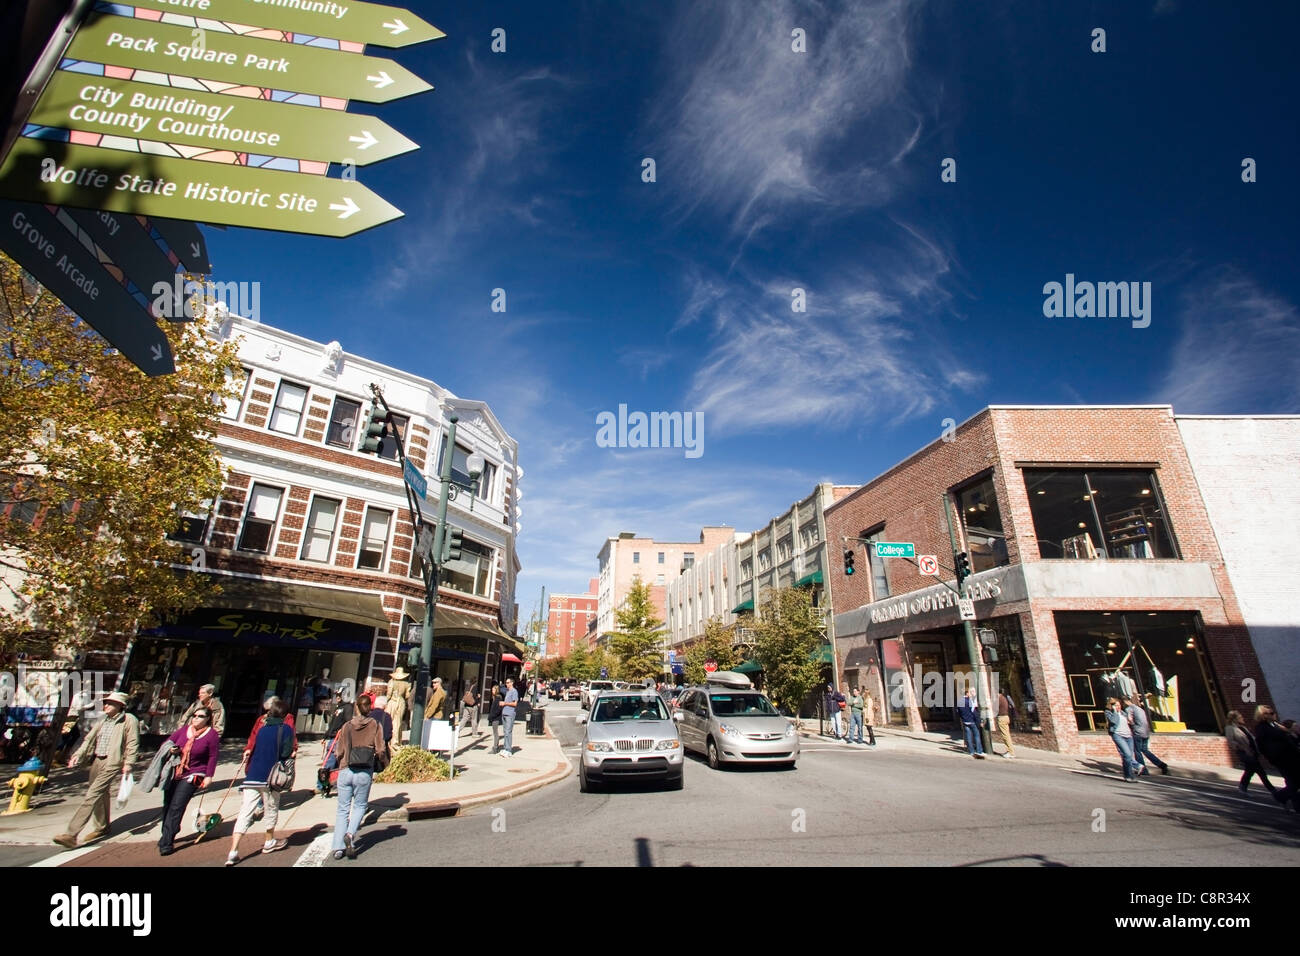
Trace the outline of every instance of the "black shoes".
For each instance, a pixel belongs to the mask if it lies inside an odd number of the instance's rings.
[[[354,838],[352,834],[345,834],[345,855],[350,860],[355,860],[357,855],[356,848],[354,844]]]

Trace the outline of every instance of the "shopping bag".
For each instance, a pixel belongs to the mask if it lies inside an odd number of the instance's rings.
[[[134,787],[134,778],[132,774],[128,774],[122,779],[116,799],[116,808],[120,810],[125,806]]]

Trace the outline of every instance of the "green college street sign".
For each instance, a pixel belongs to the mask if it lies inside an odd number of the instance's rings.
[[[351,0],[306,0],[302,2],[278,3],[263,0],[130,0],[136,7],[317,36],[396,48],[445,37],[444,33],[408,11],[400,8]]]
[[[878,557],[898,557],[913,558],[915,554],[914,543],[886,542],[877,541],[872,544]]]
[[[392,61],[304,45],[209,31],[195,35],[191,28],[157,22],[95,13],[77,30],[65,56],[92,62],[264,88],[371,102],[386,102],[432,89],[431,85]]]
[[[348,236],[400,217],[403,213],[357,182],[289,172],[166,157],[20,137],[0,173],[0,195],[51,204],[335,237]]]
[[[55,73],[28,121],[33,124],[262,155],[365,165],[417,149],[418,145],[374,117],[340,111],[216,93],[205,93],[70,72]]]
[[[48,209],[40,205],[0,200],[0,247],[48,290],[147,375],[156,376],[174,373],[174,360],[167,339],[153,317],[105,270],[103,266]]]

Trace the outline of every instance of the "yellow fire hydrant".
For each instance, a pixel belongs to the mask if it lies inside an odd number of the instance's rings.
[[[11,815],[27,812],[31,809],[29,805],[31,797],[39,786],[46,782],[46,778],[41,772],[44,768],[43,762],[33,758],[18,768],[18,774],[10,783],[14,790],[9,808],[1,815]]]

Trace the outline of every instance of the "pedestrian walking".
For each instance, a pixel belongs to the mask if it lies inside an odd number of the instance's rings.
[[[1124,780],[1131,782],[1136,779],[1137,765],[1133,748],[1133,732],[1129,717],[1124,711],[1120,700],[1112,697],[1107,699],[1106,718],[1110,735],[1121,757],[1122,761]]]
[[[976,759],[986,759],[982,744],[981,715],[975,688],[967,685],[963,699],[959,707],[959,715],[962,723],[967,751]]]
[[[380,727],[383,734],[386,748],[391,755],[393,748],[393,724],[385,706],[387,701],[385,696],[373,696],[373,704],[370,711],[370,716]]]
[[[199,707],[204,707],[212,713],[212,726],[219,739],[224,733],[226,722],[226,716],[223,704],[215,695],[216,691],[215,685],[209,683],[203,685],[199,688],[197,700],[190,705],[182,714],[179,727],[188,727],[190,719]]]
[[[188,726],[178,728],[169,738],[172,756],[179,756],[179,761],[169,779],[164,782],[164,817],[158,847],[160,856],[168,856],[174,852],[174,840],[179,831],[187,807],[194,793],[204,789],[215,773],[219,754],[219,739],[212,725],[213,714],[207,707],[199,707],[192,716]]]
[[[264,807],[264,824],[266,836],[261,852],[270,853],[278,851],[287,846],[287,840],[275,838],[281,792],[269,788],[267,781],[272,770],[278,762],[292,758],[297,748],[296,731],[285,722],[286,704],[278,697],[272,699],[262,727],[258,733],[248,760],[245,778],[240,786],[242,805],[235,826],[225,866],[233,866],[239,859],[239,845],[243,836],[250,828],[259,804]]]
[[[1254,775],[1258,775],[1265,788],[1276,797],[1278,792],[1268,777],[1260,761],[1260,751],[1255,737],[1247,728],[1242,714],[1238,711],[1228,711],[1225,735],[1229,744],[1237,755],[1244,769],[1239,785],[1241,791],[1246,794],[1251,779]]]
[[[282,699],[272,694],[263,701],[263,712],[259,714],[248,739],[243,755],[243,760],[246,764],[252,753],[255,743],[257,734],[265,724],[266,718],[274,702]],[[285,708],[284,723],[296,732],[295,719],[294,714]],[[260,800],[254,810],[254,820],[264,818],[264,802]],[[295,743],[293,757],[297,757],[297,741],[295,735]]]
[[[853,690],[849,700],[850,725],[849,734],[845,741],[851,743],[855,742],[860,745],[864,743],[863,732],[864,699],[859,688]],[[856,735],[856,741],[852,738]]]
[[[87,844],[108,834],[111,822],[110,805],[115,796],[114,787],[120,785],[130,773],[138,755],[139,723],[135,716],[125,711],[130,699],[122,692],[112,692],[103,701],[104,716],[77,749],[69,763],[70,767],[90,766],[90,777],[86,795],[69,823],[68,830],[55,836],[52,842],[68,848],[76,848],[81,831],[88,822],[93,822],[94,828],[86,837]]]
[[[424,718],[440,720],[445,719],[445,709],[447,694],[443,687],[441,677],[433,677],[429,698],[424,711]]]
[[[513,757],[512,734],[516,711],[519,700],[519,692],[515,689],[512,677],[505,680],[505,691],[502,698],[501,716],[502,724],[503,742],[502,757]]]
[[[997,725],[1001,737],[1007,750],[1003,757],[1010,759],[1015,758],[1014,747],[1011,735],[1011,723],[1015,713],[1015,706],[1005,691],[999,691],[998,700]]]
[[[1149,775],[1143,757],[1150,760],[1152,764],[1160,768],[1162,775],[1168,775],[1170,771],[1167,765],[1149,750],[1149,743],[1152,730],[1149,715],[1141,698],[1129,698],[1124,709],[1133,732],[1133,747],[1136,764],[1140,768],[1139,775]]]
[[[479,719],[479,697],[476,687],[471,683],[467,687],[461,699],[461,707],[459,716],[458,725],[461,731],[470,726],[472,721],[472,731],[476,736]]]
[[[1255,737],[1260,753],[1284,776],[1285,788],[1274,793],[1275,799],[1284,804],[1291,803],[1295,809],[1300,810],[1300,741],[1278,722],[1276,710],[1266,705],[1258,705],[1255,712],[1256,722]]]
[[[386,711],[392,719],[393,737],[400,744],[408,739],[404,734],[404,725],[412,692],[412,686],[409,682],[409,674],[404,667],[399,666],[391,672],[388,688]]]
[[[501,750],[501,743],[500,736],[502,724],[502,703],[500,687],[499,683],[493,682],[491,689],[491,696],[489,708],[489,724],[492,730],[493,740],[491,754],[498,754]]]
[[[338,806],[332,846],[334,859],[356,859],[356,835],[364,817],[374,773],[388,765],[388,754],[381,728],[372,716],[372,699],[368,693],[358,696],[355,715],[343,728],[338,740],[339,763],[338,790]]]

